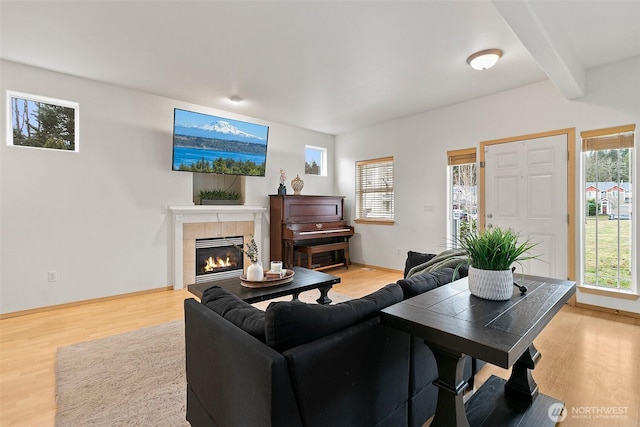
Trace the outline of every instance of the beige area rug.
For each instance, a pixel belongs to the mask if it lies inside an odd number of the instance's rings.
[[[101,339],[59,348],[56,357],[56,400],[57,404],[56,423],[57,427],[114,426],[165,426],[169,427],[190,426],[185,419],[186,407],[186,386],[184,352],[184,321],[174,321]],[[315,302],[319,295],[318,291],[309,291],[299,295],[303,302]],[[330,291],[329,296],[335,304],[350,298]],[[262,309],[269,305],[267,301],[255,305]]]

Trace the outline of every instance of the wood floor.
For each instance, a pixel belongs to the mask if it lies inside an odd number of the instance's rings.
[[[186,291],[167,290],[143,295],[135,295],[106,301],[96,302],[0,320],[0,426],[53,426],[55,414],[55,355],[58,347],[108,336],[183,318],[183,299],[193,297]],[[564,401],[569,411],[568,418],[559,426],[640,426],[640,320],[565,306],[534,342],[543,356],[533,374],[542,392]],[[342,277],[342,283],[333,287],[334,291],[353,297],[360,297],[400,278],[400,273],[353,265],[349,270],[338,268],[328,272]],[[479,373],[479,384],[492,374],[506,378],[509,372],[489,365]],[[613,410],[617,413],[616,418],[607,417]]]

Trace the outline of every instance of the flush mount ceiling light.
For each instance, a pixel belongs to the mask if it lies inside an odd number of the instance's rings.
[[[237,104],[241,102],[242,102],[242,98],[236,95],[233,95],[229,97],[228,96],[228,100],[233,103]]]
[[[499,49],[488,49],[477,52],[473,54],[467,58],[467,63],[473,68],[477,70],[485,70],[495,65],[502,55],[503,52]]]

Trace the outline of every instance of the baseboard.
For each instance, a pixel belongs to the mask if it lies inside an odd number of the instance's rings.
[[[361,268],[366,268],[391,272],[400,274],[402,275],[404,270],[400,270],[383,267],[372,265],[356,263],[351,262],[353,263],[350,263],[350,266],[355,266]]]
[[[166,287],[158,288],[111,296],[73,302],[54,305],[19,311],[0,314],[0,320],[28,315],[56,310],[66,308],[84,305],[90,303],[101,302],[118,299],[134,296],[160,292],[174,289],[171,285]]]
[[[619,315],[633,318],[640,319],[640,313],[631,312],[593,305],[577,302],[575,307],[594,311],[603,312],[609,314]]]

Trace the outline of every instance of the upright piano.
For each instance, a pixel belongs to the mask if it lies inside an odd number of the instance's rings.
[[[339,242],[346,242],[342,263],[348,267],[348,240],[354,233],[353,227],[348,225],[344,217],[344,196],[287,195],[270,195],[270,260],[282,260],[285,266],[289,268],[294,266],[294,258],[297,248],[321,247]],[[312,256],[308,250],[306,256]]]

